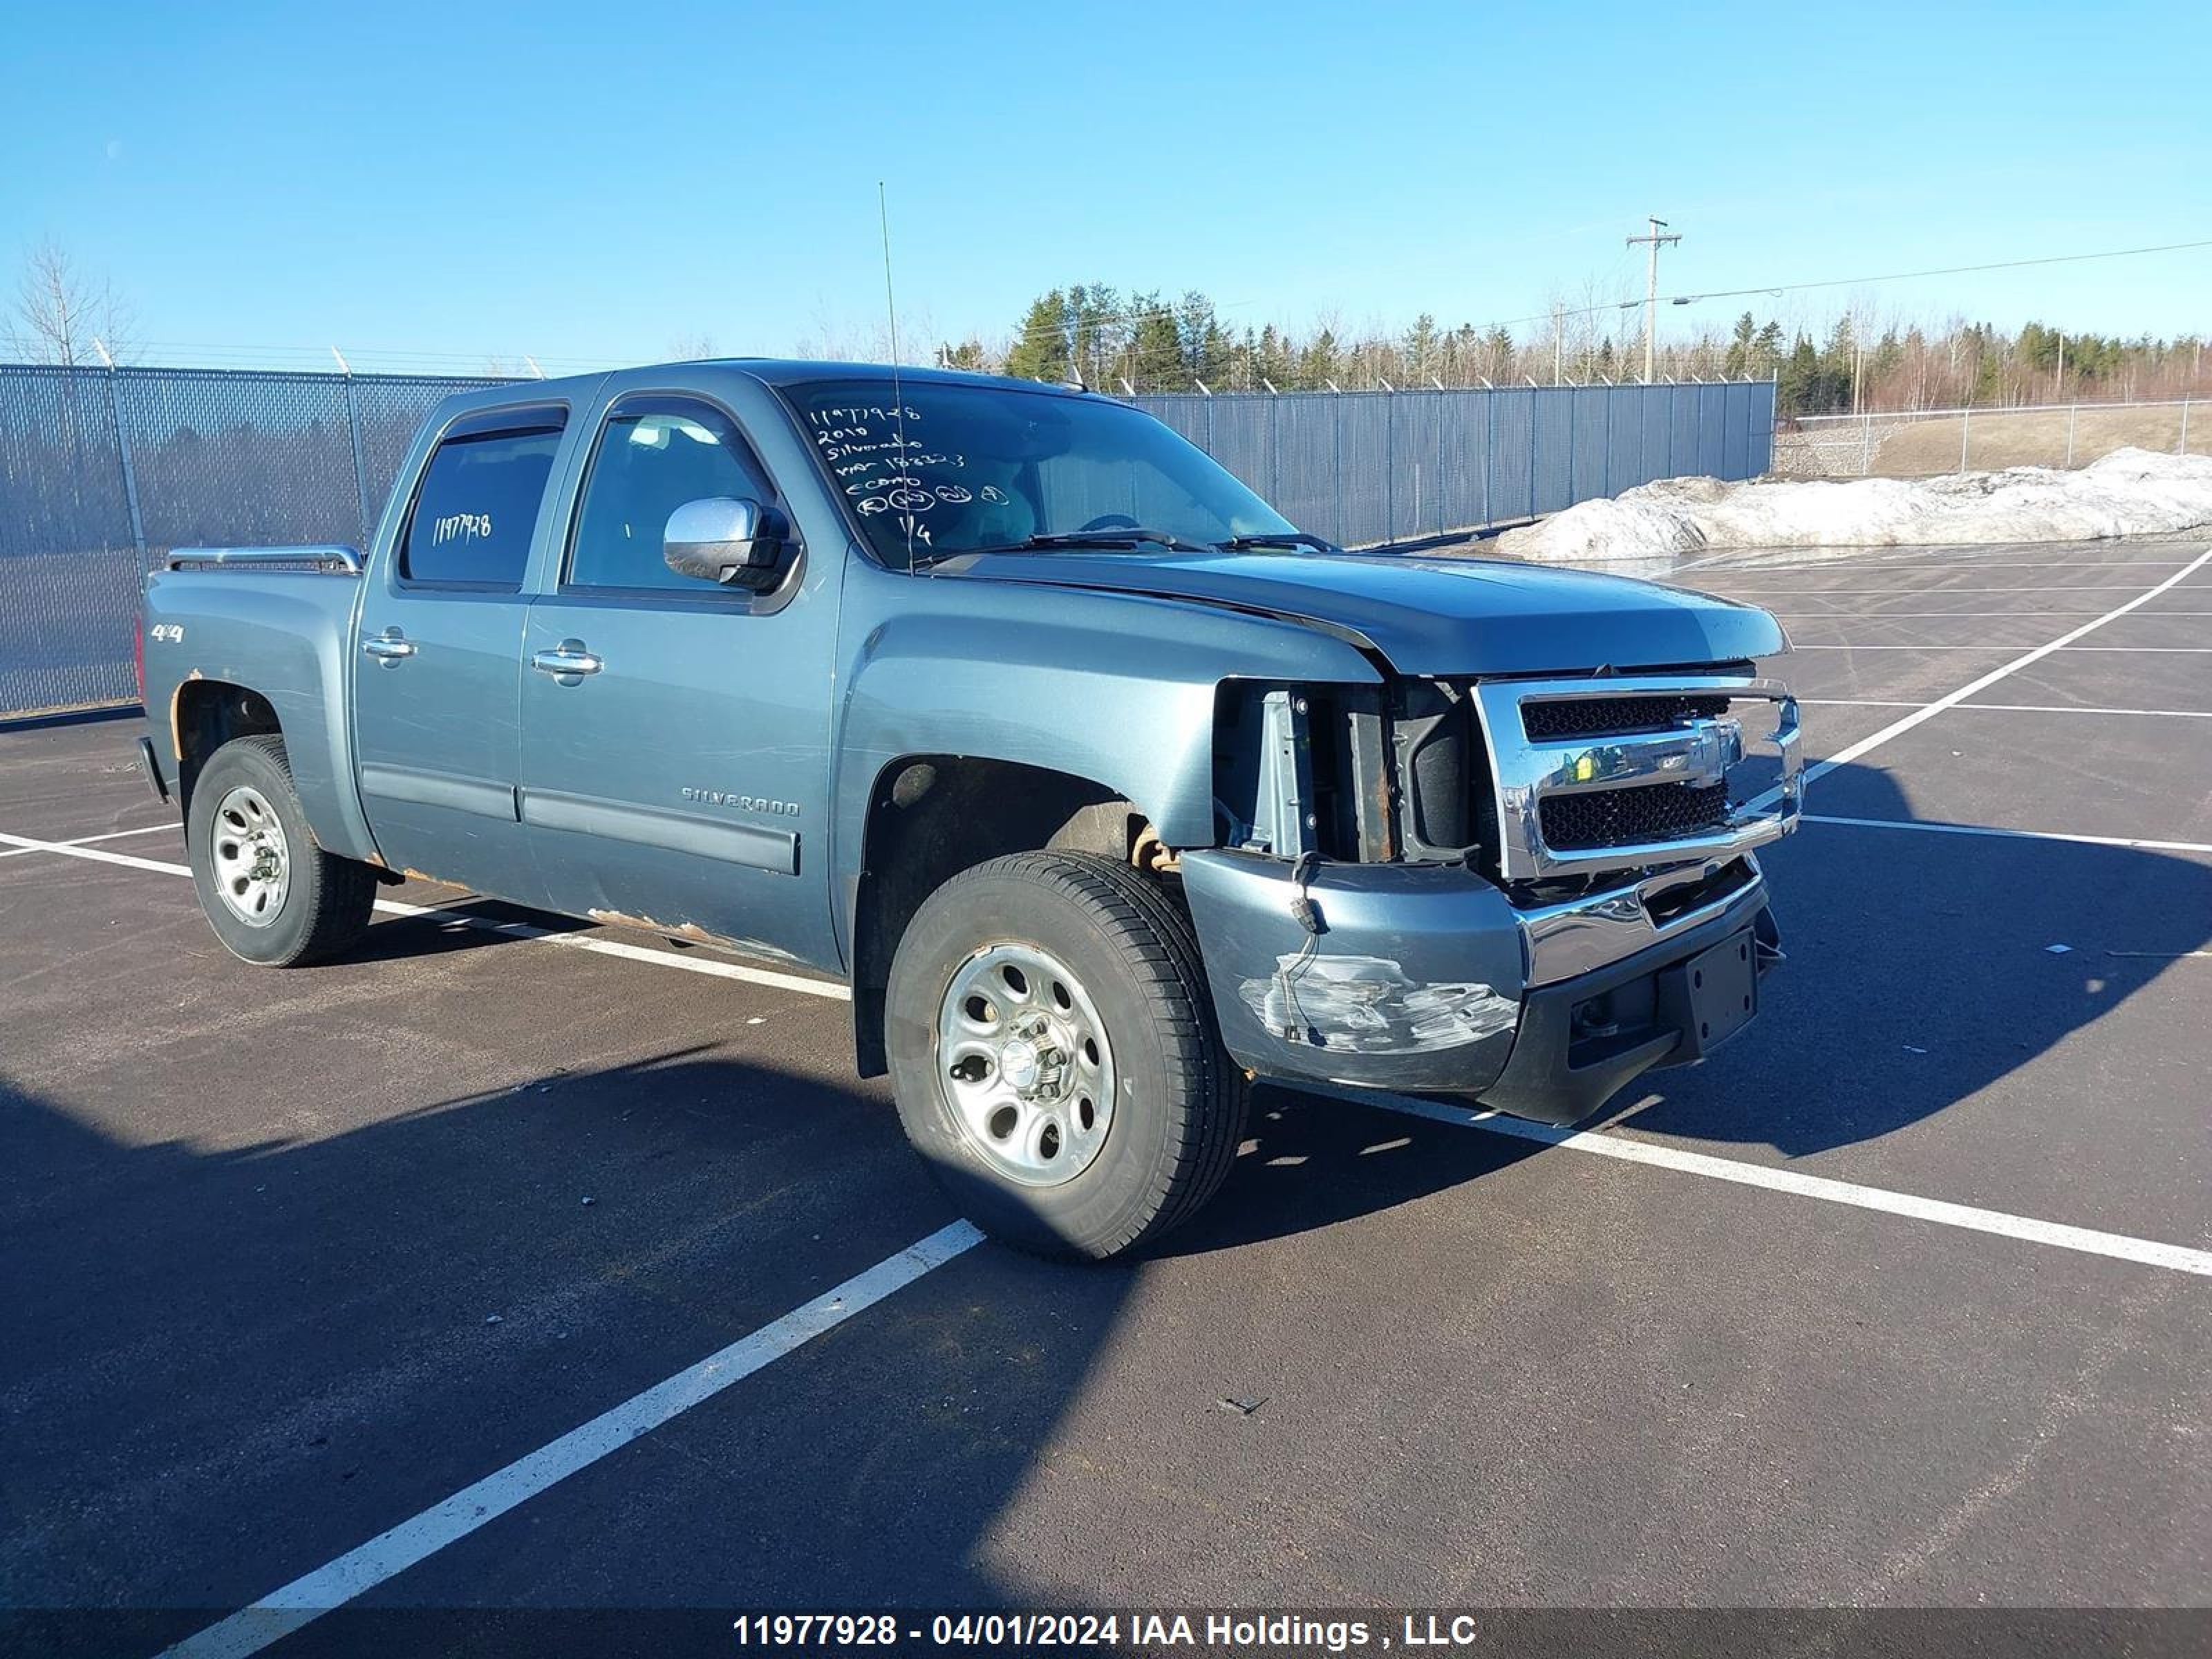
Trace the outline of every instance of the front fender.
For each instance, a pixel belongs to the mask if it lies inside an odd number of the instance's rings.
[[[854,873],[873,782],[886,765],[908,754],[951,754],[1032,765],[1095,781],[1139,807],[1170,846],[1208,846],[1214,839],[1212,740],[1217,687],[1229,678],[1372,684],[1382,676],[1352,646],[1297,624],[1227,611],[1120,593],[1049,590],[962,576],[902,575],[857,565],[846,601],[847,662],[835,746],[836,842],[841,873]]]

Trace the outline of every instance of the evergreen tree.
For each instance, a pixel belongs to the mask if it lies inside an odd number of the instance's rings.
[[[1261,331],[1255,353],[1256,374],[1280,389],[1294,385],[1294,367],[1286,339],[1271,323]]]
[[[1847,313],[1838,317],[1832,328],[1826,347],[1820,356],[1819,381],[1814,405],[1806,412],[1842,412],[1850,409],[1853,386],[1860,369],[1857,342],[1851,317]]]
[[[1056,383],[1070,379],[1067,295],[1057,288],[1031,303],[1007,355],[1005,372],[1011,376]]]
[[[1799,333],[1789,357],[1778,375],[1778,401],[1780,410],[1786,414],[1797,415],[1822,412],[1815,402],[1820,392],[1820,365],[1819,354],[1808,337]]]
[[[1130,378],[1140,392],[1182,389],[1185,377],[1181,340],[1175,319],[1155,293],[1133,297],[1134,371]]]
[[[1419,314],[1406,335],[1401,348],[1401,360],[1404,376],[1409,382],[1425,385],[1437,370],[1439,350],[1439,333],[1433,314],[1425,312]]]
[[[1109,285],[1097,283],[1071,287],[1067,296],[1076,337],[1073,377],[1087,386],[1111,386],[1115,364],[1123,357],[1128,327],[1125,308],[1117,290]]]
[[[1510,331],[1503,325],[1494,325],[1486,338],[1485,344],[1486,364],[1480,372],[1487,379],[1501,383],[1510,378],[1516,355],[1515,343]]]
[[[1200,336],[1194,379],[1216,391],[1232,383],[1234,348],[1231,337],[1210,314]]]
[[[1778,321],[1770,320],[1761,327],[1752,343],[1751,361],[1755,372],[1769,378],[1778,378],[1781,367],[1784,333]]]
[[[1179,337],[1186,390],[1191,381],[1207,380],[1209,337],[1218,335],[1212,303],[1207,296],[1196,290],[1186,291],[1176,306],[1176,322]]]
[[[1737,319],[1723,364],[1724,377],[1733,380],[1741,378],[1747,373],[1755,337],[1756,325],[1753,314],[1747,310]]]
[[[1231,338],[1227,345],[1223,372],[1228,387],[1239,392],[1260,390],[1256,371],[1258,356],[1256,337],[1249,325],[1239,337]]]
[[[1342,374],[1340,345],[1332,330],[1323,327],[1307,343],[1299,356],[1299,380],[1303,388],[1310,390],[1326,390],[1329,382]]]

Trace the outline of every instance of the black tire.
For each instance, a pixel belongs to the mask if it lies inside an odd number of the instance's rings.
[[[1220,1045],[1194,933],[1184,908],[1156,882],[1123,864],[1097,855],[1037,851],[995,859],[956,876],[923,902],[896,947],[886,996],[886,1040],[898,1109],[907,1135],[961,1211],[996,1237],[1035,1253],[1097,1261],[1145,1247],[1191,1217],[1219,1187],[1235,1158],[1245,1118],[1245,1082]],[[1115,1103],[1103,1143],[1080,1172],[1054,1186],[1024,1185],[992,1165],[962,1125],[939,1079],[939,1013],[957,973],[981,953],[1002,944],[1046,951],[1075,974],[1104,1025],[1114,1061]]]
[[[271,734],[234,738],[221,746],[201,770],[194,786],[186,825],[188,858],[201,907],[217,938],[235,957],[259,966],[293,967],[328,960],[357,942],[371,917],[377,873],[370,866],[327,853],[315,843],[293,779],[282,738]],[[284,890],[265,921],[256,926],[236,915],[219,895],[216,850],[219,835],[216,816],[224,800],[242,786],[252,788],[266,802],[282,829],[287,867]]]

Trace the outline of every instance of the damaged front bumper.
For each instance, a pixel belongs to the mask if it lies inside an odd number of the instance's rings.
[[[1455,1094],[1519,1116],[1565,1125],[1584,1118],[1642,1071],[1700,1058],[1756,1012],[1758,979],[1781,956],[1763,878],[1751,855],[1641,877],[1607,890],[1543,907],[1517,908],[1499,888],[1462,866],[1321,864],[1302,884],[1285,860],[1230,850],[1185,852],[1182,871],[1225,1044],[1239,1063],[1259,1076],[1394,1091]]]

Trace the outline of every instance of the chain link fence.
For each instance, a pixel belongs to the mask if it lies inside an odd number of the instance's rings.
[[[174,368],[73,369],[0,364],[0,717],[127,703],[137,696],[131,660],[143,575],[176,546],[368,542],[411,438],[428,411],[449,393],[501,384],[496,379],[331,374]],[[1130,399],[1208,451],[1301,526],[1351,546],[1415,542],[1527,519],[1660,477],[1698,473],[1746,479],[1767,469],[1774,423],[1771,381],[1649,386],[1544,386],[1452,391],[1143,396]]]
[[[454,391],[498,384],[490,379],[377,377],[167,368],[107,370],[0,365],[0,716],[126,703],[137,696],[131,657],[143,576],[175,546],[326,542],[365,543],[416,425],[439,401]]]
[[[1785,419],[1775,434],[1771,469],[1779,477],[1803,478],[1917,477],[2027,465],[2075,469],[2124,447],[2184,454],[2212,449],[2204,401],[2193,402],[2185,398],[2123,403],[2087,403],[1875,412]]]

